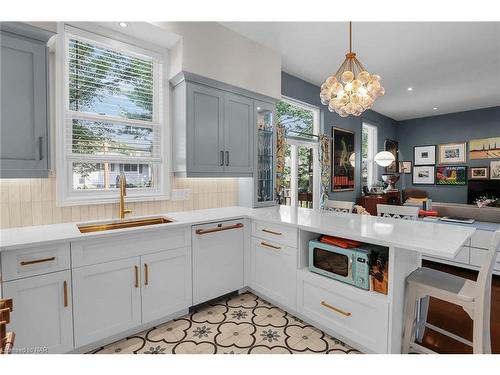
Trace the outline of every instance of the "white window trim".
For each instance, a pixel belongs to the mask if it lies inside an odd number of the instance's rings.
[[[319,146],[318,139],[314,140],[309,140],[308,138],[298,139],[300,137],[295,137],[293,138],[288,138],[287,141],[291,148],[291,157],[290,161],[292,166],[290,180],[291,198],[291,206],[294,207],[298,206],[298,175],[297,171],[298,155],[298,147],[301,146],[313,148],[313,209],[319,208],[320,190],[321,179],[318,153],[319,151]],[[320,116],[321,110],[317,107],[293,98],[282,96],[281,100],[293,105],[304,109],[313,112],[313,134],[318,135],[320,127]]]
[[[168,50],[161,48],[153,50],[138,47],[139,42],[122,34],[117,39],[115,34],[97,26],[91,32],[60,23],[58,23],[58,38],[55,50],[56,72],[55,76],[56,118],[55,126],[56,134],[56,198],[58,206],[67,206],[93,204],[116,203],[118,199],[118,191],[95,190],[73,191],[71,164],[65,149],[67,133],[66,117],[69,112],[69,90],[67,64],[67,50],[68,34],[74,35],[94,41],[99,44],[103,44],[115,50],[142,56],[149,56],[159,62],[160,70],[155,71],[155,78],[161,81],[161,91],[153,93],[157,101],[154,106],[156,112],[153,116],[160,127],[161,162],[155,169],[153,176],[154,189],[128,189],[127,194],[127,201],[149,201],[170,199],[172,174],[171,169],[171,148],[170,93],[168,81]],[[112,34],[113,40],[102,35]],[[151,127],[151,123],[144,121],[144,125]],[[123,123],[128,121],[120,118],[119,121]],[[84,117],[90,118],[91,114]],[[157,84],[154,90],[158,90]]]
[[[371,132],[371,137],[369,136],[368,148],[367,153],[368,154],[367,163],[368,164],[367,169],[368,176],[367,177],[367,185],[370,189],[378,179],[378,167],[374,160],[374,158],[377,153],[378,136],[377,131],[377,126],[368,122],[364,121],[361,126],[366,126],[370,134]]]

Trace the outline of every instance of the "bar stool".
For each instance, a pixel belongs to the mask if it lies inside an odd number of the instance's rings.
[[[377,204],[377,216],[382,217],[387,217],[396,219],[413,220],[418,219],[419,208],[411,206],[401,206],[382,204]]]
[[[402,348],[403,353],[415,352],[428,353],[436,353],[420,344],[426,327],[459,341],[472,347],[474,354],[482,353],[491,354],[490,321],[492,271],[500,246],[500,230],[496,230],[488,252],[481,267],[476,281],[471,280],[425,267],[421,267],[410,274],[406,280],[406,289],[404,330]],[[427,316],[429,297],[433,297],[442,300],[461,306],[464,310],[473,320],[473,341],[466,340],[445,330],[427,323]],[[416,316],[416,307],[421,299],[420,316]]]
[[[348,213],[352,213],[354,205],[354,202],[341,201],[333,200],[327,200],[325,205],[325,209],[330,211]]]

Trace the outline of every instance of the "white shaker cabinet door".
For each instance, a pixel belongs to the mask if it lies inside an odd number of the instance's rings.
[[[188,247],[146,255],[141,257],[142,277],[142,322],[147,323],[164,317],[190,307],[192,303],[191,255],[191,249]]]
[[[250,281],[252,289],[261,294],[284,306],[292,309],[296,309],[296,280],[297,258],[297,249],[277,243],[252,237]]]
[[[75,346],[80,347],[123,332],[140,325],[141,317],[140,260],[138,256],[121,260],[73,269],[74,317]]]
[[[73,331],[71,293],[71,276],[70,271],[61,271],[44,275],[36,276],[2,283],[3,297],[13,299],[13,311],[11,315],[11,322],[7,327],[15,333],[15,340],[14,353],[64,353],[73,349]]]

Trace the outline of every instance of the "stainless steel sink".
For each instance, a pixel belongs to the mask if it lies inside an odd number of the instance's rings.
[[[145,226],[161,224],[165,224],[173,222],[173,220],[163,217],[150,217],[152,218],[129,219],[130,220],[113,221],[97,223],[89,224],[84,224],[76,225],[81,233],[86,233],[119,229]]]

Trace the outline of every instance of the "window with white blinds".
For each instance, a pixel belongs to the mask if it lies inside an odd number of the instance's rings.
[[[140,48],[98,36],[95,40],[90,37],[65,33],[64,125],[64,152],[67,175],[66,179],[68,190],[66,195],[73,200],[90,200],[94,197],[116,196],[118,177],[122,172],[126,176],[129,195],[144,196],[162,194],[164,153],[162,137],[163,106],[162,93],[162,62],[155,53],[149,54],[145,51],[137,52]]]

